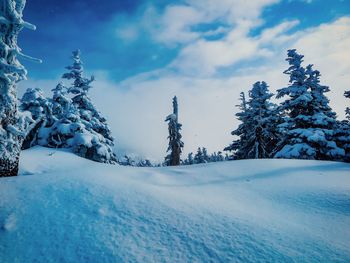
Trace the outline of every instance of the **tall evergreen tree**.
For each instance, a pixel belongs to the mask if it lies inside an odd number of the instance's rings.
[[[277,139],[277,134],[276,127],[279,121],[279,117],[276,110],[276,106],[270,102],[270,98],[274,95],[268,91],[268,85],[264,82],[256,82],[253,87],[249,92],[249,100],[247,103],[243,93],[241,97],[242,102],[240,106],[242,111],[236,114],[241,122],[242,122],[236,130],[231,133],[239,137],[239,139],[235,141],[228,147],[224,149],[226,150],[234,151],[233,155],[235,159],[247,159],[268,158],[272,155]]]
[[[190,165],[194,164],[193,154],[194,153],[190,152],[187,157],[184,161],[183,164],[186,165]]]
[[[248,127],[247,134],[247,141],[244,142],[246,149],[246,158],[254,159],[271,157],[277,140],[277,125],[280,119],[276,109],[276,105],[270,102],[270,100],[273,94],[269,92],[267,83],[263,82],[256,82],[249,94],[250,99],[248,103],[249,108],[248,112],[250,125]]]
[[[22,144],[25,136],[24,125],[21,118],[18,113],[17,104],[17,83],[26,78],[26,70],[20,63],[17,58],[19,56],[31,58],[22,54],[20,49],[17,44],[18,35],[24,26],[34,30],[35,26],[23,20],[23,11],[26,1],[24,0],[2,0],[0,6],[0,95],[0,177],[5,176],[16,176],[18,172],[19,157]]]
[[[91,82],[94,81],[94,76],[89,79],[83,77],[83,66],[82,62],[80,58],[80,51],[78,50],[73,52],[73,56],[72,57],[74,61],[73,65],[65,67],[71,71],[64,74],[63,78],[69,79],[73,79],[74,81],[72,86],[68,88],[68,93],[75,95],[72,99],[73,103],[79,111],[81,118],[86,126],[87,130],[93,130],[98,133],[102,135],[106,140],[108,145],[112,147],[114,145],[110,130],[106,122],[106,120],[97,110],[93,104],[89,96],[88,92],[91,87]]]
[[[346,120],[338,121],[337,124],[335,132],[335,136],[337,143],[337,145],[343,149],[344,149],[345,153],[343,160],[343,161],[348,162],[350,162],[350,109],[348,106],[345,110],[346,116]],[[345,98],[350,98],[350,91],[346,91],[344,94]]]
[[[205,163],[204,154],[203,156],[202,148],[198,147],[197,151],[194,157],[194,163],[196,164]]]
[[[60,82],[53,90],[53,99],[46,100],[38,90],[29,90],[22,100],[22,108],[31,112],[35,118],[39,118],[39,114],[49,116],[44,118],[44,124],[37,131],[37,140],[39,145],[56,148],[71,148],[74,152],[83,157],[94,161],[114,164],[117,160],[113,150],[114,145],[110,130],[105,120],[96,109],[89,98],[88,93],[93,78],[87,79],[83,77],[83,69],[78,50],[73,53],[73,65],[66,68],[71,71],[64,74],[63,78],[74,80],[72,85],[68,89]],[[48,104],[51,110],[50,114],[45,114],[43,108]],[[73,99],[70,98],[69,94],[73,94]],[[48,126],[49,119],[51,120]]]
[[[346,113],[346,117],[350,122],[350,107],[347,107],[345,111]],[[344,94],[345,97],[350,99],[350,89],[349,91],[345,91]]]
[[[287,60],[290,66],[284,73],[290,75],[289,86],[278,90],[277,98],[281,98],[287,95],[289,98],[282,102],[280,108],[285,115],[284,121],[279,127],[283,129],[285,136],[280,144],[282,148],[275,155],[276,158],[296,158],[303,159],[336,160],[342,158],[344,151],[336,145],[333,132],[336,121],[335,116],[328,104],[329,102],[324,93],[329,91],[328,87],[319,84],[319,79],[320,73],[312,69],[312,65],[309,65],[306,69],[300,65],[303,61],[303,55],[299,55],[295,49],[288,50],[288,56]]]
[[[221,151],[217,152],[214,152],[214,153],[210,155],[209,162],[219,162],[224,161],[224,156],[223,156]]]
[[[180,132],[182,126],[178,121],[178,106],[177,99],[176,95],[173,99],[173,113],[167,116],[165,120],[168,124],[168,128],[169,136],[168,135],[169,142],[167,152],[170,152],[169,153],[165,158],[165,165],[170,166],[175,166],[179,165],[181,160],[180,158],[184,144],[181,140],[182,136]]]
[[[240,96],[241,104],[236,106],[241,110],[241,111],[235,114],[241,123],[236,130],[232,131],[231,134],[238,137],[238,139],[234,140],[231,144],[224,149],[224,151],[228,151],[233,152],[232,157],[232,159],[244,159],[245,157],[245,153],[242,146],[242,143],[247,140],[247,134],[246,132],[249,127],[249,123],[248,108],[247,103],[244,92],[240,92]]]

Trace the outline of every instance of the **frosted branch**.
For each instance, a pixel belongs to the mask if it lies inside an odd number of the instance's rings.
[[[17,51],[16,53],[20,56],[25,59],[39,63],[42,63],[42,60],[37,58],[32,57],[24,54],[21,52],[17,50]]]
[[[36,30],[36,26],[35,25],[25,21],[22,22],[23,27],[24,27],[31,30],[35,31]]]

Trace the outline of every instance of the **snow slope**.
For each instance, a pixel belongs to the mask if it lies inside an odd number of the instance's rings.
[[[22,152],[20,176],[15,178],[0,178],[0,262],[11,262],[246,262],[350,262],[350,165],[343,163],[297,160],[250,160],[225,162],[174,168],[133,168],[94,163],[67,152],[38,147]]]

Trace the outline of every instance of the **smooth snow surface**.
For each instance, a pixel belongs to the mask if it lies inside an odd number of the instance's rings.
[[[1,263],[12,262],[302,262],[350,262],[350,165],[343,163],[297,160],[255,160],[235,161],[169,168],[140,168],[116,166],[92,162],[67,152],[38,147],[22,152],[20,176],[15,178],[0,178],[0,259]]]

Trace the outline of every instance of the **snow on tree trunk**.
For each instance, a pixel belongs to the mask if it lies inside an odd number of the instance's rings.
[[[21,65],[17,59],[17,55],[27,58],[31,58],[22,54],[20,49],[17,45],[17,37],[23,27],[34,29],[36,27],[22,20],[22,14],[26,1],[24,0],[2,0],[0,4],[0,33],[1,37],[0,42],[0,126],[0,177],[5,176],[16,176],[18,172],[18,168],[20,152],[24,136],[22,129],[17,107],[17,100],[16,83],[26,78],[26,69]]]
[[[168,126],[169,135],[168,137],[169,141],[168,150],[166,150],[170,153],[165,157],[165,165],[170,166],[175,166],[180,165],[181,160],[180,157],[184,144],[181,140],[182,137],[180,133],[181,127],[182,125],[178,123],[178,107],[176,95],[173,99],[173,114],[171,114],[167,117],[165,121],[169,121]]]

